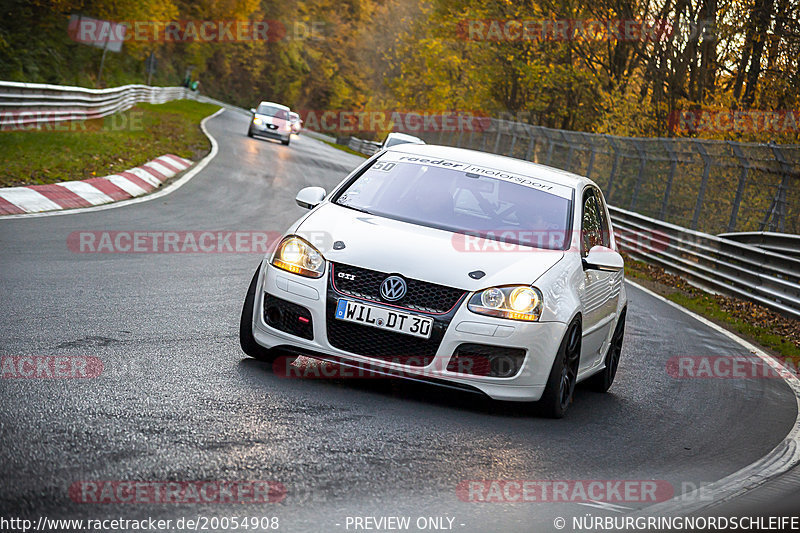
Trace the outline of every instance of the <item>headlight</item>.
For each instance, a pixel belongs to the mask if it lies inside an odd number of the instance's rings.
[[[320,252],[307,242],[299,237],[295,236],[288,236],[281,241],[271,259],[271,264],[276,267],[305,277],[318,278],[323,275],[325,268],[325,260]]]
[[[508,286],[506,287],[494,287],[486,289],[473,295],[468,304],[468,309],[474,313],[516,320],[535,321],[540,318],[542,307],[542,293],[534,287],[526,286]]]
[[[253,123],[258,125],[262,124],[262,119],[258,118],[259,117],[254,117],[253,119]]]

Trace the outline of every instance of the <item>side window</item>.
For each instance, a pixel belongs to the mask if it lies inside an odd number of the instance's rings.
[[[595,190],[596,201],[599,212],[600,220],[602,228],[602,245],[606,247],[611,247],[610,229],[611,227],[607,215],[605,204],[601,194]]]
[[[584,194],[581,239],[581,253],[584,257],[592,247],[598,245],[603,245],[603,227],[597,200],[592,190],[587,190]]]

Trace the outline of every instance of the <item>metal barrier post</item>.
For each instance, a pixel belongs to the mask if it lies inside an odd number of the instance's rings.
[[[512,141],[507,155],[509,156],[513,156],[513,151],[516,143],[517,137],[516,133],[515,135],[514,133],[512,136]]]
[[[567,160],[565,166],[565,170],[572,172],[573,150],[573,146],[569,139],[564,131],[560,131],[561,135],[567,145],[568,149]]]
[[[531,155],[533,150],[535,146],[535,139],[533,135],[531,135],[529,139],[529,142],[525,157],[525,160],[530,161],[531,161]]]
[[[591,175],[593,168],[595,160],[597,149],[594,143],[589,136],[585,133],[583,133],[584,140],[588,140],[588,142],[591,146],[591,150],[589,159],[587,167],[586,177],[591,179]]]
[[[662,220],[666,220],[669,199],[678,160],[676,155],[672,148],[672,141],[668,139],[662,139],[662,142],[670,158],[670,168],[661,207],[659,218]]]
[[[774,156],[780,165],[782,174],[782,178],[777,190],[766,219],[762,224],[762,229],[766,222],[769,222],[769,230],[772,231],[776,229],[780,232],[784,232],[786,209],[786,197],[789,181],[789,177],[791,170],[781,150],[773,141],[768,144],[772,150]]]
[[[743,194],[747,176],[750,166],[748,160],[744,157],[739,144],[728,141],[727,144],[731,147],[734,154],[739,162],[741,169],[737,189],[734,200],[728,225],[728,232],[733,232],[735,230],[738,212]]]
[[[697,140],[692,140],[693,144],[702,158],[704,163],[704,169],[694,213],[691,224],[691,229],[696,230],[703,204],[705,192],[708,180],[710,168],[710,157],[707,152],[703,143]]]
[[[646,164],[646,157],[644,149],[641,146],[641,141],[635,141],[633,142],[639,156],[639,168],[630,204],[630,210],[634,210],[637,202]]]
[[[608,202],[610,203],[613,196],[614,189],[613,187],[616,174],[618,167],[620,155],[615,141],[612,136],[605,135],[609,142],[612,148],[614,155],[611,172],[607,189]]]

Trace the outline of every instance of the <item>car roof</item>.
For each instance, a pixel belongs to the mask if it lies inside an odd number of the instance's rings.
[[[388,134],[386,139],[393,138],[412,140],[423,142],[419,137],[414,136],[407,134],[399,132],[392,132]]]
[[[290,108],[284,105],[275,103],[273,102],[264,101],[260,102],[259,107],[263,105],[270,106],[282,109],[283,109],[289,112]]]
[[[586,177],[559,169],[540,164],[500,155],[460,148],[445,146],[425,144],[399,144],[387,148],[386,152],[396,152],[422,156],[444,158],[472,165],[490,167],[494,169],[527,176],[535,177],[565,186],[576,188],[582,188],[587,184],[597,186],[592,180]]]

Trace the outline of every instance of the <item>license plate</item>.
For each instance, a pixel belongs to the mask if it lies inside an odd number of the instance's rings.
[[[431,334],[434,320],[430,318],[395,311],[384,308],[367,305],[357,302],[344,299],[338,299],[335,318],[340,320],[358,323],[374,327],[427,339]]]

